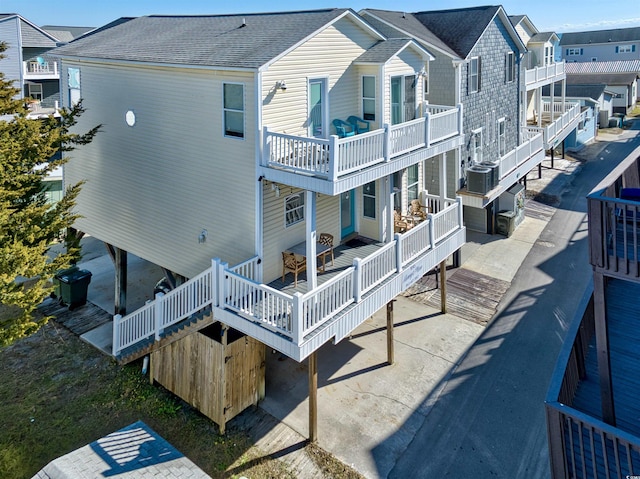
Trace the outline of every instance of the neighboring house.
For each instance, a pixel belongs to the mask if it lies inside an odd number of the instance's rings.
[[[584,293],[575,318],[569,325],[545,401],[552,479],[573,478],[634,477],[640,470],[640,403],[637,396],[640,360],[640,337],[638,333],[638,299],[640,295],[640,210],[639,151],[637,148],[588,194],[588,226],[589,260],[593,268],[593,282]]]
[[[114,318],[114,355],[125,362],[146,353],[148,337],[166,340],[161,331],[199,311],[301,362],[325,343],[340,340],[430,270],[458,251],[465,240],[461,202],[454,189],[434,191],[425,170],[425,162],[445,172],[445,162],[464,142],[460,107],[426,105],[422,96],[432,54],[410,38],[388,39],[350,9],[328,9],[316,11],[234,15],[140,17],[87,35],[54,51],[62,65],[63,104],[82,98],[86,111],[77,126],[83,130],[100,123],[106,127],[90,144],[76,150],[65,168],[65,182],[86,181],[77,200],[77,228],[107,243],[116,258],[116,290],[126,292],[126,251],[164,267],[169,279],[186,282],[133,314]],[[306,271],[294,281],[290,271],[283,277],[283,253],[293,250],[306,259]],[[316,257],[330,248],[315,241],[328,232],[334,239],[324,274],[316,271]],[[429,208],[396,222],[396,206],[404,214],[411,199],[421,199]],[[360,117],[357,130],[338,121],[353,116]],[[125,298],[120,295],[115,308],[124,315]]]
[[[563,33],[559,43],[563,59],[567,62],[575,62],[635,60],[640,59],[640,27],[631,27],[631,28],[578,32]]]
[[[429,84],[424,98],[434,104],[454,105],[459,103],[463,106],[465,143],[460,150],[450,155],[456,160],[447,169],[447,189],[453,183],[463,201],[465,224],[468,228],[485,232],[501,231],[505,220],[500,212],[507,210],[514,213],[516,221],[523,217],[522,202],[513,203],[514,192],[522,196],[522,187],[516,183],[544,159],[545,150],[561,142],[578,125],[580,112],[577,104],[560,105],[551,117],[547,104],[544,124],[542,116],[530,129],[525,124],[527,106],[533,102],[535,91],[539,111],[543,110],[541,86],[564,80],[564,64],[553,64],[552,34],[540,35],[523,15],[516,30],[501,6],[480,7],[412,13],[367,9],[359,13],[369,22],[389,37],[409,36],[425,46],[436,58],[429,66]],[[536,49],[526,57],[532,68],[525,68],[521,59],[527,54],[525,42],[532,39]],[[426,177],[440,177],[427,168]],[[431,190],[435,190],[441,184],[433,180]]]
[[[87,27],[58,27],[40,28],[18,14],[0,14],[0,42],[6,43],[8,48],[4,53],[5,57],[0,62],[0,70],[7,80],[15,80],[15,86],[20,89],[19,97],[25,99],[30,110],[29,117],[35,119],[58,114],[60,99],[59,81],[60,77],[58,63],[47,54],[50,50],[73,39],[75,35],[79,35],[92,29]],[[62,198],[63,190],[62,168],[57,168],[46,177],[47,196],[52,203]]]
[[[573,85],[596,84],[606,85],[608,91],[613,92],[612,105],[613,113],[626,114],[637,105],[638,73],[585,73],[571,74],[567,73],[567,83]]]

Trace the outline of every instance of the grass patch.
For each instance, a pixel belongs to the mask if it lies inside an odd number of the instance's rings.
[[[214,423],[160,386],[150,384],[148,378],[140,373],[140,361],[123,367],[84,342],[54,321],[50,321],[35,334],[0,350],[0,403],[0,423],[3,427],[0,436],[0,479],[21,479],[31,477],[52,460],[139,420],[146,423],[213,478],[296,478],[283,461],[273,458],[256,448],[248,434],[239,428],[227,427],[226,435],[220,436]],[[351,479],[362,477],[315,445],[306,450],[315,458],[321,457],[322,467],[330,477]]]

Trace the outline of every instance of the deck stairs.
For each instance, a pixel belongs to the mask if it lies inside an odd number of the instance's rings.
[[[156,341],[153,335],[121,351],[115,358],[120,365],[129,363],[154,351],[162,348],[178,340],[196,332],[215,322],[210,306],[207,307],[176,324],[170,326],[162,333],[160,339]]]

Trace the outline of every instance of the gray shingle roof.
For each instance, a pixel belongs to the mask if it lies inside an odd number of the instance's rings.
[[[572,84],[594,84],[617,85],[629,85],[638,77],[638,73],[593,73],[589,74],[567,74],[566,77],[567,85]]]
[[[453,50],[410,13],[383,10],[367,9],[359,12],[360,15],[377,30],[389,38],[393,38],[404,37],[408,35],[420,42],[428,49],[432,46],[442,51],[451,56],[458,57],[455,51]],[[397,29],[399,29],[403,33],[399,33]],[[395,26],[391,28],[388,24]]]
[[[136,18],[102,31],[93,32],[51,52],[63,57],[78,57],[158,63],[237,68],[259,68],[348,11],[354,13],[348,9],[326,9],[311,11],[253,14],[193,16],[148,16]]]
[[[57,42],[48,36],[49,34],[42,31],[32,25],[21,18],[21,31],[22,47],[54,48],[57,44]]]
[[[560,45],[584,45],[592,43],[627,42],[640,41],[640,27],[625,28],[593,31],[575,32],[563,33],[560,41]]]
[[[553,32],[539,32],[534,35],[529,39],[529,43],[536,43],[553,42],[554,38],[557,35]]]
[[[569,62],[565,63],[565,70],[567,74],[588,73],[613,73],[640,72],[640,60],[621,60],[617,61],[585,62]]]
[[[396,38],[378,42],[378,43],[365,52],[354,61],[357,63],[370,63],[383,64],[389,60],[401,50],[412,43],[416,46],[411,39]]]
[[[45,25],[40,27],[45,31],[51,35],[52,35],[62,42],[68,42],[90,31],[95,29],[95,27],[88,27],[66,26]]]
[[[508,17],[514,27],[518,25],[526,16],[527,15],[509,15]]]
[[[565,92],[567,98],[589,98],[597,101],[601,95],[607,90],[607,84],[567,84]],[[561,83],[554,83],[554,94],[556,98],[560,98],[562,91],[562,87]],[[546,85],[542,87],[542,96],[550,96],[550,85]]]
[[[481,36],[500,9],[500,6],[479,6],[479,7],[414,13],[415,17],[425,26],[463,58],[467,57]]]

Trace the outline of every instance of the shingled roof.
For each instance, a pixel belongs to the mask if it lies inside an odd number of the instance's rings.
[[[591,73],[589,74],[566,74],[566,80],[567,84],[594,84],[617,85],[629,85],[638,78],[638,73]]]
[[[261,67],[329,24],[349,13],[359,20],[351,9],[325,9],[321,10],[274,13],[223,15],[180,16],[153,15],[135,18],[107,29],[93,32],[53,51],[56,56],[158,63],[166,64],[255,69]]]
[[[581,45],[616,42],[625,42],[640,41],[640,27],[625,28],[604,30],[577,32],[571,32],[562,34],[560,45]]]
[[[433,47],[452,57],[458,57],[457,53],[420,22],[413,14],[409,13],[394,11],[370,9],[359,11],[360,15],[377,30],[389,38],[395,38],[409,36],[424,44],[426,48]]]

